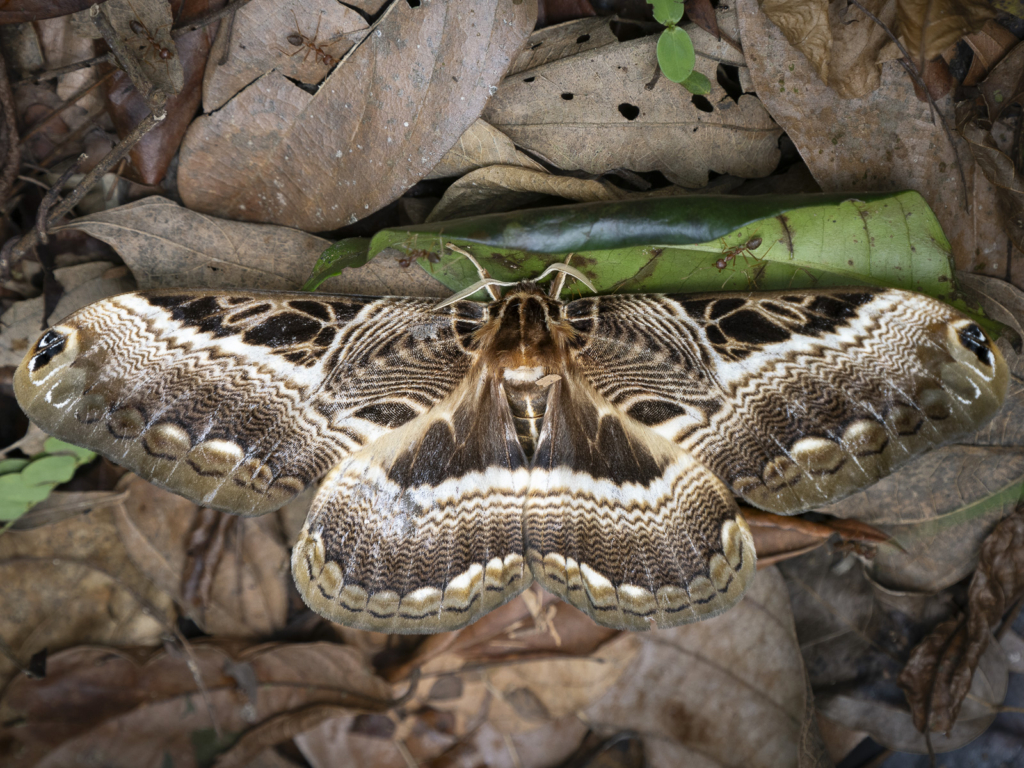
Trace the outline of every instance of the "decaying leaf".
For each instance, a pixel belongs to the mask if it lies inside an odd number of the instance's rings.
[[[1024,182],[1016,171],[1013,161],[996,147],[990,132],[982,128],[973,119],[962,123],[958,114],[958,122],[961,126],[960,131],[968,146],[978,167],[987,179],[994,187],[1001,217],[1001,229],[1010,239],[1018,251],[1024,251]]]
[[[291,577],[287,547],[274,533],[274,516],[255,519],[237,518],[197,507],[183,498],[162,490],[139,478],[128,475],[118,485],[128,495],[116,508],[115,518],[119,534],[137,568],[181,607],[183,612],[207,633],[220,637],[267,637],[284,627],[288,608],[288,597]]]
[[[491,165],[468,173],[451,185],[425,221],[431,222],[520,209],[551,196],[577,202],[609,201],[622,199],[628,196],[626,192],[602,180],[556,176],[545,171],[505,165]]]
[[[969,587],[966,619],[950,619],[941,624],[915,648],[898,681],[909,702],[916,727],[923,732],[931,730],[949,733],[957,719],[982,655],[990,643],[992,630],[998,627],[1007,611],[1024,593],[1024,508],[1002,521],[982,544],[978,565]]]
[[[164,198],[148,197],[129,205],[78,219],[68,226],[81,230],[111,245],[132,270],[142,288],[178,287],[295,290],[303,284],[319,255],[330,243],[326,240],[292,228],[230,221],[195,212]],[[348,269],[339,278],[326,281],[322,289],[326,292],[377,295],[445,296],[451,293],[417,266],[402,267],[396,260],[383,258],[358,269]],[[17,351],[18,362],[25,353]]]
[[[695,69],[711,79],[712,92],[700,102],[681,86],[657,75],[656,36],[608,45],[551,62],[505,78],[483,115],[484,119],[509,136],[519,146],[537,153],[560,168],[600,174],[620,167],[638,171],[658,170],[677,185],[696,189],[707,184],[709,170],[749,178],[765,176],[777,166],[779,130],[755,97],[744,93],[735,103],[715,79],[718,63],[743,64],[743,59],[735,50],[694,26],[694,44],[699,56]]]
[[[912,57],[926,61],[934,58],[962,37],[981,28],[987,20],[995,16],[995,11],[987,0],[897,0],[899,16],[899,29],[905,45]]]
[[[816,71],[821,81],[828,83],[833,40],[828,15],[828,0],[801,0],[794,2],[787,0],[764,0],[759,6],[768,19],[779,28],[791,45],[805,55]]]
[[[520,72],[539,67],[546,63],[578,54],[606,45],[618,43],[618,39],[611,29],[611,20],[606,17],[590,17],[538,29],[531,34],[527,43],[515,59],[506,76],[509,77]]]
[[[998,120],[1004,110],[1015,104],[1020,104],[1024,94],[1024,44],[1017,44],[996,66],[978,86],[985,100],[989,120],[994,121]]]
[[[188,208],[235,219],[292,225],[310,231],[330,230],[365,217],[384,206],[430,172],[474,120],[523,43],[535,20],[537,0],[452,0],[446,3],[393,3],[375,23],[372,32],[355,47],[312,94],[276,71],[262,76],[219,109],[194,121],[182,145],[178,179],[181,196]]]
[[[453,147],[449,150],[426,178],[430,179],[454,176],[463,176],[476,169],[494,165],[517,166],[533,170],[544,171],[542,165],[517,149],[509,138],[483,120],[478,119],[470,126]]]
[[[1020,338],[1024,340],[1024,291],[1001,279],[971,273],[964,271],[958,271],[956,276],[962,290],[973,300],[980,304],[987,316],[1010,327]]]
[[[359,654],[344,646],[328,643],[274,644],[246,648],[199,645],[169,651],[141,649],[135,652],[84,646],[49,657],[46,679],[18,678],[7,687],[0,702],[0,738],[9,750],[8,766],[67,765],[86,753],[103,766],[161,765],[165,755],[174,755],[174,765],[189,768],[212,763],[212,758],[244,734],[281,713],[318,705],[335,705],[357,711],[381,711],[390,707],[390,688],[369,670]]]

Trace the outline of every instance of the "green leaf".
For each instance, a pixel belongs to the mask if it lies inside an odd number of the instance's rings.
[[[302,287],[302,291],[314,291],[327,279],[334,276],[340,275],[345,268],[363,266],[369,258],[369,252],[370,238],[348,238],[335,242],[322,252],[314,266],[311,276]]]
[[[64,455],[46,455],[33,461],[21,471],[20,475],[26,484],[31,486],[47,484],[51,486],[69,481],[73,476],[78,465],[74,456]],[[9,476],[0,476],[1,479]]]
[[[693,94],[705,96],[711,92],[711,84],[709,79],[704,75],[697,71],[692,71],[688,77],[681,84]]]
[[[663,74],[669,79],[678,83],[683,83],[693,71],[696,60],[692,42],[687,32],[681,28],[675,27],[664,30],[659,38],[657,45],[657,58]]]
[[[656,21],[665,26],[669,26],[677,24],[682,18],[685,12],[683,0],[647,0],[649,4],[653,6],[653,15]]]
[[[29,463],[29,459],[19,458],[10,458],[8,459],[0,460],[0,475],[19,471]]]
[[[36,502],[22,502],[7,498],[0,498],[0,521],[4,522],[8,522],[16,520],[23,516]]]
[[[94,460],[98,455],[92,451],[51,437],[44,442],[43,449],[46,454],[69,454],[73,456],[79,466],[86,464]]]
[[[55,484],[49,483],[38,484],[27,481],[22,473],[13,473],[0,476],[0,499],[13,503],[26,503],[30,506],[47,498],[52,490]]]

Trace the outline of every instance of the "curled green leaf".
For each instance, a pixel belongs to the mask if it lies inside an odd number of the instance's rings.
[[[709,79],[704,75],[698,71],[694,71],[681,83],[685,88],[695,95],[705,96],[711,92],[711,84]]]

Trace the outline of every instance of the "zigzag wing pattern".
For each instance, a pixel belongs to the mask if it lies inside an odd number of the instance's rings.
[[[428,410],[456,389],[473,361],[465,346],[487,308],[468,303],[436,312],[430,300],[329,296],[272,292],[158,291],[120,295],[88,306],[47,331],[19,368],[14,381],[19,403],[37,424],[61,439],[90,448],[196,503],[242,514],[259,514],[278,508],[349,455]]]
[[[924,451],[967,434],[992,416],[1003,402],[1008,380],[1007,368],[998,350],[977,325],[936,299],[897,290],[838,289],[821,291],[667,296],[617,296],[578,300],[565,306],[567,318],[580,335],[572,357],[591,384],[614,405],[683,448],[754,505],[779,513],[795,513],[841,498],[876,481]]]
[[[535,578],[550,591],[590,615],[596,622],[619,629],[650,629],[695,621],[721,613],[740,599],[754,573],[756,557],[751,534],[726,486],[708,469],[672,443],[615,408],[578,377],[568,372],[554,385],[531,474],[524,521],[528,562]]]
[[[529,473],[501,385],[481,367],[471,371],[462,387],[428,412],[346,459],[328,475],[313,505],[293,555],[293,574],[304,599],[313,609],[335,621],[361,629],[408,633],[440,632],[461,628],[520,593],[532,580],[523,558],[522,511]]]

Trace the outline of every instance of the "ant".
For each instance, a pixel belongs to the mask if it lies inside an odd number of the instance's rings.
[[[174,53],[156,41],[145,25],[135,18],[129,21],[129,27],[134,34],[144,36],[157,54],[160,59],[166,61],[174,57]]]
[[[715,264],[719,271],[724,270],[730,262],[734,262],[737,256],[743,255],[746,260],[748,254],[756,260],[762,260],[764,256],[758,257],[752,252],[762,245],[763,239],[759,236],[755,235],[742,244],[729,248],[722,253],[722,257],[717,260]]]
[[[290,57],[296,55],[304,46],[306,51],[303,61],[307,60],[310,53],[314,53],[316,63],[322,63],[332,67],[339,61],[316,44],[322,18],[322,14],[318,16],[318,22],[312,38],[307,37],[302,33],[293,9],[292,13],[296,31],[286,36],[286,41],[297,49],[289,54],[280,48],[276,48]]]

